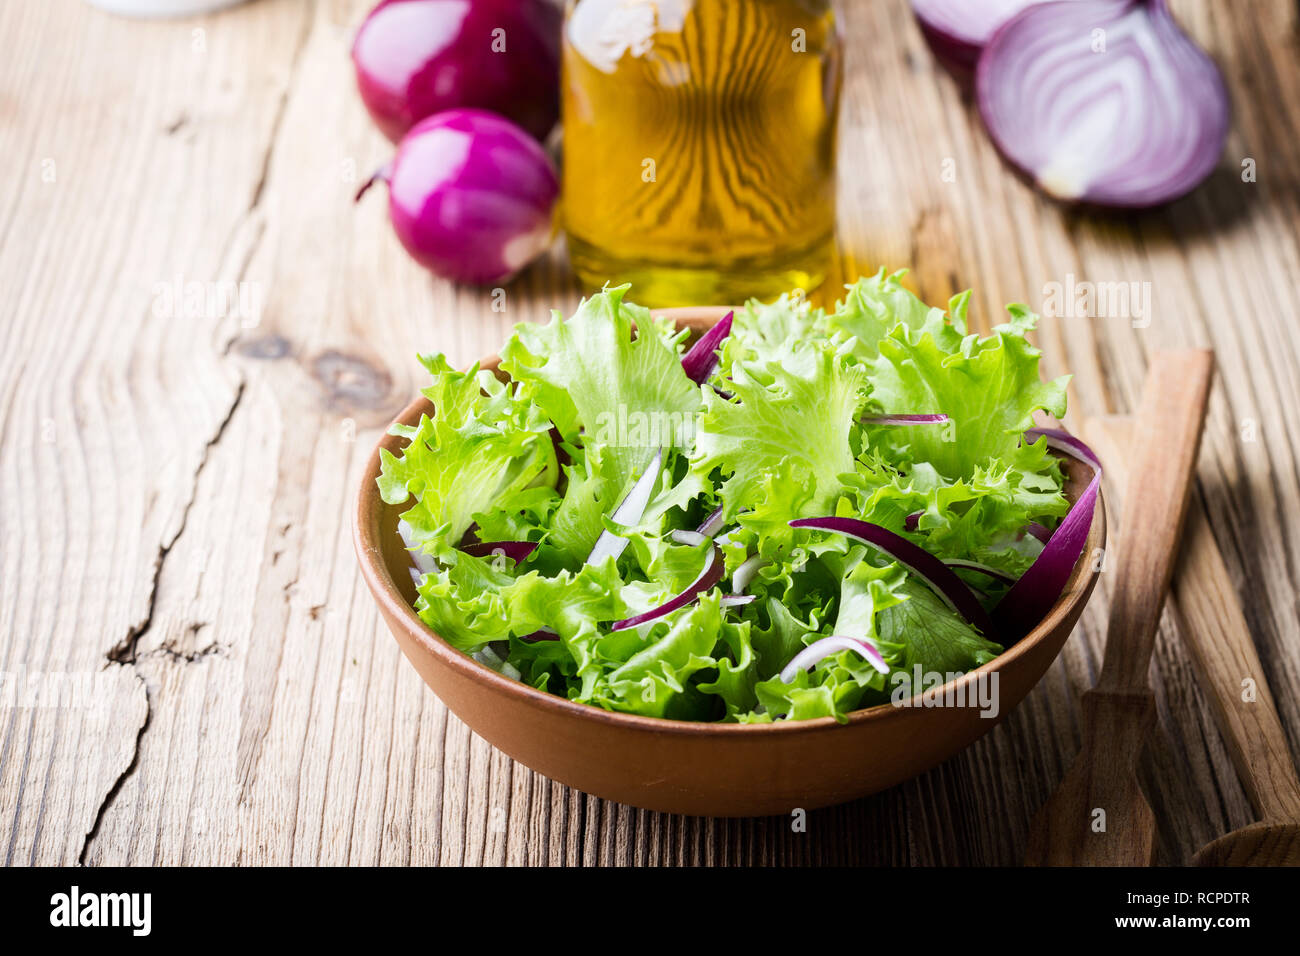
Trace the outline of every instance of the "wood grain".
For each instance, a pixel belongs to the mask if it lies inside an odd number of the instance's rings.
[[[1184,539],[1174,576],[1170,606],[1197,673],[1201,687],[1206,690],[1237,771],[1261,822],[1223,835],[1199,850],[1193,860],[1202,866],[1259,866],[1300,865],[1300,779],[1292,762],[1276,708],[1238,598],[1201,506],[1193,501],[1185,522]],[[1083,430],[1094,450],[1105,457],[1118,485],[1124,486],[1136,429],[1132,420],[1122,415],[1086,420]]]
[[[1300,783],[1267,680],[1227,567],[1199,502],[1193,502],[1187,516],[1173,581],[1171,607],[1202,688],[1206,690],[1217,721],[1253,808],[1264,821],[1300,821]],[[1113,416],[1086,422],[1083,432],[1095,451],[1104,456],[1117,487],[1125,486],[1136,429],[1131,418]]]
[[[421,383],[416,351],[444,351],[456,365],[496,350],[511,325],[577,303],[561,246],[497,296],[432,280],[408,260],[390,233],[380,197],[353,208],[350,193],[390,150],[356,100],[346,51],[366,0],[257,0],[210,18],[142,24],[112,18],[77,0],[0,4],[0,147],[9,175],[0,178],[0,794],[0,858],[9,864],[96,863],[908,864],[1015,863],[1023,857],[1029,820],[1078,750],[1080,691],[1096,682],[1110,573],[1056,666],[1023,705],[977,745],[913,782],[867,800],[810,814],[801,833],[786,818],[734,821],[673,818],[607,804],[539,778],[479,742],[428,693],[384,629],[355,569],[345,517],[356,477],[380,430]],[[1164,347],[1214,347],[1219,367],[1197,480],[1209,522],[1241,601],[1294,758],[1300,735],[1300,417],[1288,413],[1300,391],[1300,241],[1300,67],[1290,0],[1255,0],[1248,17],[1223,0],[1174,0],[1175,15],[1222,64],[1236,111],[1221,169],[1194,195],[1150,214],[1114,217],[1054,205],[1011,176],[987,141],[963,91],[935,65],[903,0],[840,3],[846,37],[838,212],[841,259],[821,295],[878,266],[912,267],[911,284],[934,302],[974,285],[973,322],[987,330],[1009,300],[1043,308],[1049,282],[1150,282],[1149,317],[1065,314],[1045,319],[1039,333],[1049,375],[1071,372],[1075,413],[1134,411],[1149,354]],[[1164,617],[1151,673],[1157,720],[1138,772],[1158,820],[1157,861],[1181,864],[1210,839],[1255,819],[1173,621]],[[179,276],[201,283],[247,280],[262,294],[255,318],[222,309],[157,309],[157,287]]]

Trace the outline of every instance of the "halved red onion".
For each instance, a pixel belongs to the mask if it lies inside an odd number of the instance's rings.
[[[724,339],[729,335],[734,320],[734,312],[728,312],[723,318],[700,337],[682,358],[683,369],[694,382],[702,385],[709,377],[719,362],[718,351]]]
[[[756,595],[738,594],[729,594],[721,597],[720,601],[720,605],[724,607],[735,607],[748,605],[756,599]]]
[[[844,636],[830,636],[819,640],[800,651],[782,670],[779,675],[782,682],[787,684],[792,682],[799,670],[809,670],[826,657],[847,650],[857,653],[870,663],[878,672],[888,675],[890,668],[879,651],[865,640]]]
[[[832,516],[823,518],[799,519],[789,522],[791,527],[806,528],[840,534],[852,538],[877,549],[906,567],[933,590],[942,600],[984,635],[993,640],[994,628],[989,617],[964,581],[936,557],[898,535],[880,526],[859,519]]]
[[[980,53],[998,28],[1026,7],[1047,0],[912,0],[912,6],[923,33],[935,53],[946,62],[969,70],[974,68]]]
[[[663,455],[661,448],[655,454],[645,471],[619,506],[611,516],[612,522],[623,527],[635,527],[641,521],[660,473]],[[628,540],[603,529],[585,563],[591,565],[602,562],[608,557],[618,558],[628,544]]]
[[[994,609],[993,618],[1007,643],[1012,643],[1025,635],[1045,618],[1060,596],[1083,552],[1090,531],[1101,482],[1102,470],[1096,454],[1085,444],[1062,432],[1068,443],[1058,437],[1063,451],[1094,468],[1094,476],[1055,531],[1045,542],[1043,550],[1028,569],[1004,596]]]
[[[764,562],[760,556],[754,555],[737,567],[732,576],[732,590],[736,593],[744,593]]]
[[[1002,571],[983,563],[964,559],[944,559],[943,563],[950,568],[976,572],[1008,584],[1014,584],[1016,579]]]
[[[1118,207],[1150,207],[1176,199],[1202,182],[1218,164],[1229,130],[1230,103],[1216,63],[1175,24],[1165,0],[1074,0],[1031,5],[999,29],[981,54],[976,75],[977,105],[990,135],[1003,155],[1053,198]]]
[[[523,562],[537,547],[537,542],[521,541],[495,541],[491,542],[478,542],[460,545],[459,550],[469,555],[477,557],[491,557],[499,554],[509,558],[516,564]]]
[[[862,424],[873,425],[904,426],[939,424],[949,422],[949,416],[945,414],[909,414],[872,416],[861,419]]]
[[[661,618],[693,602],[702,594],[716,586],[722,578],[724,571],[724,560],[720,549],[715,544],[708,551],[703,568],[699,576],[681,592],[660,606],[629,618],[618,621],[611,625],[611,630],[617,631],[638,626]]]

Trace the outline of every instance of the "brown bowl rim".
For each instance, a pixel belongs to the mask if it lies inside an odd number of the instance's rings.
[[[375,479],[380,473],[381,449],[396,454],[404,440],[386,430],[368,458],[357,495],[353,524],[354,545],[366,584],[387,615],[401,621],[414,641],[461,675],[560,715],[648,732],[690,736],[729,735],[763,736],[807,734],[882,720],[910,707],[893,701],[851,712],[844,723],[833,717],[751,724],[687,721],[616,712],[567,699],[504,676],[453,647],[423,622],[400,592],[383,562],[383,552],[367,516],[382,505]],[[1036,644],[1050,636],[1072,612],[1077,603],[1086,599],[1099,569],[1089,570],[1085,557],[1104,544],[1106,536],[1105,510],[1100,489],[1084,551],[1066,583],[1062,596],[1043,620],[1033,630],[993,660],[937,688],[920,692],[908,700],[913,703],[924,693],[943,693],[961,688],[1028,654]],[[654,309],[655,317],[711,316],[715,322],[728,312],[728,307],[688,307]],[[420,394],[389,424],[413,424],[432,404]],[[485,368],[499,361],[498,354],[481,359],[477,365]]]

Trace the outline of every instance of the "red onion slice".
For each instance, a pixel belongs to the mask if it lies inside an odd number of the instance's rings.
[[[1175,24],[1165,0],[1074,0],[1031,5],[998,30],[980,56],[976,78],[978,108],[990,134],[1002,154],[1051,197],[1110,206],[1145,208],[1185,195],[1211,173],[1223,152],[1229,127],[1230,103],[1216,63]]]
[[[1027,7],[1046,0],[912,0],[912,7],[923,32],[932,48],[939,57],[949,63],[969,70],[974,68],[981,51],[999,27]]]
[[[675,530],[670,533],[670,538],[676,543],[694,547],[702,544],[709,540],[708,536],[698,531],[680,530]]]
[[[662,459],[662,450],[658,450],[642,475],[611,517],[612,522],[623,527],[631,528],[640,523],[650,499],[655,484],[660,474]],[[591,565],[601,563],[608,557],[618,558],[628,544],[628,540],[603,529],[585,563]]]
[[[519,640],[532,643],[532,642],[554,640],[559,640],[559,634],[550,628],[542,628],[528,634],[520,636]]]
[[[712,537],[720,530],[723,525],[725,516],[725,511],[724,507],[720,505],[695,529],[700,533],[708,537]]]
[[[660,606],[629,618],[618,621],[611,625],[611,630],[617,631],[634,627],[659,619],[695,601],[699,596],[717,585],[722,578],[724,570],[724,561],[721,551],[715,544],[710,548],[700,575],[684,590]]]
[[[744,593],[764,563],[760,556],[754,555],[737,567],[732,576],[732,591],[738,594]]]
[[[724,317],[700,337],[682,358],[682,366],[688,377],[698,384],[705,383],[718,364],[718,349],[731,331],[735,312],[728,312]]]
[[[1058,432],[1056,438],[1065,452],[1093,467],[1095,475],[1055,531],[1045,542],[1043,550],[1028,569],[1003,597],[993,611],[993,617],[1001,633],[1011,642],[1021,638],[1046,617],[1060,596],[1083,552],[1090,531],[1100,487],[1102,471],[1098,458],[1088,446],[1064,432]]]
[[[906,426],[937,424],[949,422],[949,415],[941,414],[914,414],[874,416],[861,419],[862,423],[868,425]]]
[[[918,527],[920,519],[924,512],[918,511],[905,516],[904,525],[905,530],[911,532],[915,532]]]
[[[495,541],[491,542],[479,542],[461,545],[459,550],[469,555],[477,557],[491,557],[499,554],[507,557],[517,564],[522,562],[537,549],[537,542],[521,541]]]
[[[1061,429],[1051,428],[1035,428],[1025,431],[1024,436],[1026,441],[1031,444],[1036,442],[1039,438],[1044,438],[1048,447],[1084,462],[1095,469],[1101,469],[1101,463],[1095,454],[1087,445],[1071,434]]]
[[[800,519],[789,522],[791,527],[812,529],[841,534],[876,548],[906,567],[925,583],[951,608],[984,635],[992,639],[995,632],[992,622],[966,583],[936,557],[898,535],[880,526],[858,519],[834,516],[822,518]]]
[[[748,605],[756,599],[756,595],[738,594],[729,594],[721,597],[720,601],[720,605],[724,607],[736,607]]]
[[[1037,522],[1031,522],[1025,526],[1024,531],[1044,544],[1048,542],[1052,536],[1052,531],[1042,524]]]
[[[967,570],[983,574],[991,578],[1009,584],[1014,584],[1016,579],[1002,571],[983,563],[964,559],[944,559],[943,563],[950,568],[955,569]]]
[[[413,529],[407,521],[399,520],[397,530],[411,556],[412,561],[416,569],[422,574],[437,573],[441,570],[438,563],[434,558],[423,551],[415,539]],[[415,583],[421,583],[418,578]]]
[[[857,653],[870,663],[877,671],[887,675],[890,670],[889,666],[876,648],[864,640],[843,636],[830,636],[819,640],[800,651],[782,670],[779,675],[782,682],[788,684],[792,682],[799,670],[809,670],[826,657],[847,650]]]

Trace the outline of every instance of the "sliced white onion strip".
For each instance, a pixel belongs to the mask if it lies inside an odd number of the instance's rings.
[[[441,570],[438,563],[434,558],[423,551],[415,540],[413,528],[404,520],[399,520],[397,530],[411,556],[412,561],[415,566],[422,574],[437,573]]]
[[[644,472],[627,496],[611,516],[612,523],[631,529],[639,524],[649,503],[652,492],[660,473],[663,454],[661,448],[656,453]],[[618,558],[628,544],[628,540],[603,529],[585,563],[589,565],[599,564],[609,557]]]
[[[782,682],[788,684],[794,680],[800,670],[809,670],[828,656],[847,650],[857,653],[870,663],[879,672],[887,675],[891,669],[877,649],[864,640],[845,636],[830,636],[817,641],[802,650],[783,668],[779,675]]]
[[[700,524],[696,530],[701,534],[712,538],[721,528],[724,522],[724,507],[720,505]]]
[[[754,555],[737,567],[732,577],[732,591],[737,594],[744,593],[764,562],[758,555]]]
[[[670,533],[670,537],[675,543],[691,546],[698,546],[708,541],[708,536],[697,531],[681,530],[675,530]]]
[[[756,595],[738,594],[729,594],[721,597],[720,601],[720,605],[724,607],[736,607],[748,605],[756,599]]]

